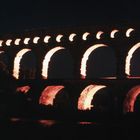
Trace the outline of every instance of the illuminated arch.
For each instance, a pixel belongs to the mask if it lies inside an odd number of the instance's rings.
[[[21,40],[20,38],[17,38],[14,43],[16,44],[14,45],[19,45],[19,44]]]
[[[61,34],[57,36],[56,39],[57,42],[61,42],[61,40],[63,36],[63,34],[62,36]]]
[[[126,37],[130,37],[131,36],[131,32],[135,31],[134,30],[133,28],[129,28],[126,32]]]
[[[87,37],[91,34],[89,32],[85,32],[82,37],[83,40],[87,40]]]
[[[60,50],[65,49],[64,47],[56,47],[52,49],[48,52],[47,53],[45,56],[44,61],[43,59],[42,70],[42,77],[45,79],[49,78],[48,77],[48,73],[49,63],[51,59],[51,58],[56,52]]]
[[[2,45],[3,41],[4,40],[0,40],[0,47],[4,46]]]
[[[44,37],[44,41],[45,43],[49,43],[49,39],[52,37],[48,35]]]
[[[77,35],[75,33],[71,33],[73,34],[70,34],[69,39],[72,43],[74,41],[74,37]]]
[[[101,35],[105,32],[102,31],[98,31],[100,32],[97,32],[96,37],[98,40],[101,39]]]
[[[60,86],[47,86],[43,91],[39,99],[39,104],[42,104],[47,106],[48,105],[53,106],[54,104],[54,100],[57,94],[61,92],[58,92],[63,89],[64,89],[64,86],[58,85]]]
[[[86,73],[87,61],[91,53],[98,48],[102,47],[106,47],[108,45],[102,44],[97,44],[95,45],[94,45],[87,49],[83,56],[81,63],[81,67],[80,70],[81,74],[81,78],[84,79],[86,78]]]
[[[112,32],[111,30],[110,36],[111,38],[115,38],[115,34],[120,31],[116,29],[115,28]]]
[[[33,42],[35,44],[37,44],[40,38],[41,37],[34,37]]]
[[[23,49],[17,53],[15,58],[14,61],[13,75],[17,80],[19,77],[19,76],[20,62],[24,54],[32,50],[30,49]]]
[[[123,109],[124,113],[130,112],[134,112],[134,105],[138,95],[140,94],[140,85],[136,85],[138,86],[133,87],[127,94],[124,100]]]
[[[92,110],[90,109],[94,106],[92,104],[91,106],[92,98],[93,100],[95,93],[96,95],[96,92],[106,87],[107,86],[99,85],[90,85],[88,86],[84,89],[80,95],[79,99],[78,100],[78,110]]]
[[[9,39],[6,41],[6,45],[9,46],[10,46],[12,41],[13,40]]]
[[[139,48],[140,48],[140,42],[135,45],[130,49],[126,58],[125,65],[125,72],[129,77],[131,74],[130,70],[131,60],[135,51]]]

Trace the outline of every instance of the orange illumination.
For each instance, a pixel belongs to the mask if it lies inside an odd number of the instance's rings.
[[[20,62],[24,54],[32,50],[30,49],[23,49],[17,53],[15,58],[14,61],[13,75],[17,80],[19,77],[19,76]]]
[[[115,34],[120,31],[116,29],[112,31],[110,35],[111,38],[115,38]]]
[[[49,126],[50,127],[57,123],[55,120],[40,120],[38,121],[41,125],[45,126]]]
[[[19,118],[10,118],[10,121],[14,122],[18,122],[22,120]]]
[[[86,78],[86,73],[87,61],[91,53],[98,48],[102,47],[106,47],[108,45],[101,44],[97,44],[95,45],[94,45],[87,49],[83,56],[81,63],[81,67],[80,70],[81,74],[81,78],[84,79]]]
[[[3,40],[0,40],[0,47],[2,47]]]
[[[101,39],[101,35],[105,32],[99,31],[96,35],[96,37],[98,40]]]
[[[52,49],[48,52],[47,53],[45,56],[44,61],[43,59],[42,70],[42,75],[44,79],[47,79],[48,77],[48,73],[49,63],[51,59],[51,58],[53,55],[54,54],[58,51],[66,48],[63,47],[56,47]]]
[[[49,35],[45,36],[44,41],[45,43],[49,43],[49,38],[50,40],[51,36],[47,36]]]
[[[83,121],[84,122],[80,122],[77,124],[84,125],[88,125],[95,124],[93,122]]]
[[[29,44],[29,42],[30,38],[26,38],[25,37],[24,42],[25,45]]]
[[[74,41],[74,37],[77,35],[75,33],[71,33],[73,34],[70,34],[69,39],[72,43]]]
[[[134,112],[134,105],[137,97],[140,93],[140,85],[133,87],[127,94],[124,101],[123,109],[124,113],[129,112]]]
[[[89,32],[85,32],[82,37],[83,40],[87,40],[87,36],[91,34]]]
[[[131,62],[131,58],[132,58],[134,52],[140,47],[140,43],[138,43],[135,45],[130,49],[126,58],[125,67],[125,73],[130,76],[130,67],[131,63],[129,62]]]
[[[30,86],[21,86],[23,87],[19,87],[15,90],[18,92],[21,92],[25,94],[30,90]]]
[[[43,91],[41,95],[39,100],[39,104],[42,104],[48,106],[46,105],[50,105],[53,106],[54,100],[56,96],[59,92],[60,90],[64,89],[64,86],[47,86]]]
[[[41,38],[39,37],[34,37],[33,42],[35,44],[37,44],[39,39]]]
[[[14,45],[19,45],[19,44],[21,40],[19,37],[18,39],[16,39],[14,43],[16,44]]]
[[[104,88],[107,86],[99,85],[90,85],[86,87],[82,92],[78,100],[78,109],[81,110],[92,110],[90,109],[95,106],[91,105],[92,99],[93,101],[94,96],[98,90],[99,92],[99,90]]]
[[[9,39],[6,41],[6,45],[9,46],[10,46],[12,41],[13,40]]]
[[[58,35],[56,38],[57,43],[58,42],[61,42],[61,40],[63,36],[64,35]]]
[[[126,32],[126,37],[130,37],[132,31],[133,33],[134,29],[133,28],[129,28]]]

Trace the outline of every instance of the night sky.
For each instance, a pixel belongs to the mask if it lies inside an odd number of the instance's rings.
[[[87,1],[79,0],[53,0],[39,1],[32,0],[34,1],[15,1],[11,0],[8,1],[4,0],[6,1],[1,1],[0,12],[0,34],[14,32],[18,32],[32,29],[57,26],[59,27],[68,26],[91,25],[100,23],[101,24],[105,24],[105,22],[112,23],[118,22],[117,23],[132,21],[139,21],[140,17],[139,7],[139,3],[135,2],[123,1],[115,1],[109,2],[111,1],[85,0]]]

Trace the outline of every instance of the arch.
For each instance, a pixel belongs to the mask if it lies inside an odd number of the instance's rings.
[[[111,31],[110,36],[111,38],[115,38],[115,34],[119,32],[119,30],[115,29]]]
[[[19,72],[20,66],[20,62],[24,54],[32,50],[30,49],[23,49],[21,50],[17,53],[15,58],[14,61],[13,74],[13,75],[17,80],[19,77]]]
[[[49,61],[50,63],[51,58],[56,52],[60,50],[65,49],[64,47],[56,47],[52,49],[48,52],[47,53],[45,56],[45,57],[42,64],[42,77],[45,79],[49,78],[48,77]]]
[[[92,105],[91,104],[91,103],[93,99],[95,94],[100,90],[106,87],[107,86],[101,85],[90,85],[88,86],[84,89],[80,95],[80,96],[78,100],[78,110],[92,110],[90,109],[94,106]]]
[[[116,69],[117,69],[116,64],[116,58],[114,50],[110,47],[102,47],[100,48],[99,48],[93,51],[90,55],[87,62],[87,74],[86,79],[98,78],[107,79],[115,79],[116,77],[116,72],[117,74]]]
[[[96,37],[96,39],[99,39],[97,40],[101,39],[101,35],[105,32],[102,31],[98,31],[100,32],[97,32]]]
[[[81,66],[80,70],[81,78],[84,79],[86,78],[86,71],[87,65],[87,61],[91,53],[98,48],[103,47],[107,47],[107,45],[103,44],[97,44],[95,45],[94,45],[87,49],[83,56],[81,63]]]
[[[129,91],[126,95],[125,100],[124,98],[123,109],[124,114],[125,113],[130,112],[134,112],[134,105],[137,98],[140,93],[140,85],[136,85],[138,86],[135,86],[129,90]]]
[[[130,37],[131,36],[131,32],[135,31],[134,30],[133,28],[129,28],[126,32],[126,37]]]
[[[125,61],[125,74],[129,76],[131,76],[131,72],[130,68],[131,64],[131,60],[135,51],[139,48],[140,48],[140,42],[136,44],[129,50],[129,51]]]
[[[20,64],[20,71],[19,78],[22,79],[35,79],[36,69],[37,64],[36,63],[36,58],[33,52],[34,51],[28,51],[30,52],[25,52],[27,53],[23,55],[25,56],[21,59]]]
[[[65,86],[59,85],[57,86],[47,86],[43,91],[39,99],[39,104],[42,104],[47,106],[48,105],[53,106],[54,104],[54,100],[56,96],[56,95],[60,93],[59,91],[65,88],[63,87]]]
[[[4,51],[0,51],[0,60],[3,64],[4,63],[6,70],[9,71],[9,67],[8,66],[9,62],[9,58],[6,52]]]
[[[74,37],[77,35],[75,33],[71,33],[73,34],[70,34],[69,39],[70,42],[73,42],[74,41]]]
[[[74,61],[72,56],[68,49],[64,49],[60,51],[59,51],[53,55],[50,62],[49,63],[48,75],[48,79],[73,79],[74,77]]]
[[[85,32],[82,37],[82,39],[86,41],[88,36],[91,34],[89,32]]]

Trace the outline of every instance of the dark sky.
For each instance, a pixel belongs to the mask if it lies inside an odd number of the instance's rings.
[[[36,0],[30,1],[19,1],[21,0],[15,1],[11,0],[8,1],[4,0],[6,1],[1,1],[0,14],[0,31],[1,33],[5,33],[14,31],[18,31],[26,29],[31,29],[52,26],[68,26],[87,25],[91,25],[94,23],[103,23],[104,25],[104,21],[113,22],[120,22],[125,21],[123,22],[139,20],[140,15],[139,8],[139,3],[132,1],[134,2],[124,1],[114,1],[110,2],[110,1],[88,0],[52,0],[40,1],[42,0],[34,1]]]

